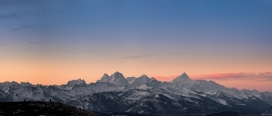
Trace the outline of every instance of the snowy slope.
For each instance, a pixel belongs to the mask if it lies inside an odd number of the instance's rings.
[[[85,80],[77,79],[78,80],[67,81],[69,82],[65,85],[64,85],[67,90],[71,89],[75,86],[80,85],[86,85],[86,84]]]
[[[13,101],[12,97],[8,94],[1,90],[0,91],[0,102]]]
[[[101,80],[97,80],[97,82],[109,82],[110,77],[109,76],[109,75],[105,73],[102,77]]]

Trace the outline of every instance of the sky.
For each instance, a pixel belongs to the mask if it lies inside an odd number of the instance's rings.
[[[272,91],[272,0],[166,0],[118,0],[114,1],[100,0],[24,0],[0,0],[0,82],[10,81],[25,82],[27,81],[34,84],[65,84],[69,80],[81,78],[85,80],[87,83],[94,82],[102,77],[104,73],[111,74],[117,71],[121,72],[125,77],[133,76],[138,77],[144,74],[162,81],[170,81],[185,71],[192,79],[201,79],[212,80],[227,87],[235,87],[239,89],[256,89],[260,91]]]

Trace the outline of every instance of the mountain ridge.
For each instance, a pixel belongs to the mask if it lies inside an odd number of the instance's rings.
[[[105,73],[96,83],[91,83],[87,84],[84,80],[80,79],[68,81],[68,84],[58,85],[51,85],[47,86],[36,84],[38,85],[32,85],[31,83],[27,83],[8,82],[0,83],[0,101],[20,101],[24,100],[41,101],[46,101],[51,100],[63,103],[83,109],[91,111],[107,111],[118,107],[120,108],[113,111],[124,112],[149,113],[161,113],[166,114],[171,113],[200,113],[212,111],[224,111],[226,110],[247,112],[257,114],[266,109],[272,105],[272,92],[259,92],[255,90],[239,90],[235,88],[227,88],[213,81],[199,80],[193,80],[185,73],[183,73],[170,82],[161,82],[152,77],[151,78],[146,75],[142,75],[137,78],[136,77],[130,78],[125,78],[122,73],[116,72],[110,76]],[[172,111],[172,109],[168,109],[164,106],[173,107],[177,111]],[[128,79],[134,79],[129,83]]]

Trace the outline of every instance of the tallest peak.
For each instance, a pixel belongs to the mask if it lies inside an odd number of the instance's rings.
[[[183,82],[187,83],[191,81],[192,81],[185,72],[183,73],[172,81],[174,83],[185,83]]]
[[[188,76],[185,71],[181,76],[187,76],[188,78]]]
[[[181,73],[183,74],[178,77],[185,78],[189,78],[187,74],[184,72],[185,73]]]

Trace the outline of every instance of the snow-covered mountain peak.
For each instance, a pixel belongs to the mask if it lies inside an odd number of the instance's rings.
[[[141,78],[146,80],[151,79],[146,75],[144,74],[139,77],[137,78]]]
[[[126,80],[122,73],[121,73],[117,71],[118,72],[116,72],[110,76],[109,76],[105,73],[101,79],[96,81],[99,82],[106,82],[111,83],[117,85],[126,86],[124,85],[129,85],[128,81]]]
[[[182,109],[185,108],[189,111],[206,111],[215,110],[219,111],[222,109],[230,110],[245,111],[244,109],[249,109],[246,111],[253,111],[258,113],[261,110],[267,109],[272,103],[272,92],[259,92],[255,90],[239,90],[235,88],[227,88],[213,81],[199,80],[191,80],[185,72],[171,82],[164,82],[158,81],[154,78],[150,78],[145,75],[138,77],[131,77],[125,78],[121,73],[117,72],[109,76],[110,75],[104,74],[100,80],[95,83],[86,84],[85,80],[79,79],[70,81],[64,85],[48,85],[50,86],[39,85],[25,86],[31,83],[24,83],[8,82],[0,83],[0,101],[20,101],[24,100],[33,101],[48,101],[51,99],[57,102],[65,103],[83,109],[93,111],[112,111],[113,108],[117,108],[113,111],[121,111],[118,109],[126,109],[121,112],[138,112],[139,110],[153,108],[153,109],[145,113],[155,113],[152,111],[160,111],[166,109],[173,108],[173,111],[166,111],[169,112],[178,113],[174,111],[180,111],[180,113],[191,113]],[[166,113],[164,112],[154,112],[157,113]],[[258,108],[254,109],[256,105]],[[110,107],[108,103],[111,103]],[[151,108],[149,104],[151,104]]]
[[[197,82],[195,81],[190,79],[186,73],[184,73],[182,74],[174,79],[173,79],[172,83],[179,86],[190,88]]]
[[[123,76],[124,75],[120,72],[117,71],[110,76],[114,76],[113,75],[119,76]]]
[[[136,79],[135,80],[132,84],[134,86],[139,86],[146,85],[147,82],[149,82],[150,78],[147,77],[149,76],[143,75],[141,76]]]
[[[105,73],[104,74],[102,78],[105,77],[109,77],[109,75]]]
[[[184,73],[177,77],[171,82],[175,83],[186,82],[191,82],[192,81],[186,73],[184,71]]]
[[[112,78],[116,79],[120,78],[124,78],[123,74],[117,71],[118,72],[113,73],[110,77],[110,79],[114,79]]]
[[[179,76],[181,78],[185,78],[190,79],[188,75],[184,72],[184,73]]]
[[[102,77],[100,81],[99,79],[97,82],[108,82],[110,77],[109,76],[109,75],[105,73]]]
[[[146,75],[143,75],[141,76],[136,79],[135,80],[131,85],[135,86],[139,86],[137,87],[145,85],[146,87],[146,85],[150,85],[157,86],[161,84],[162,83],[158,81],[154,78],[150,78]]]
[[[121,73],[117,71],[118,72],[116,72],[109,77],[109,81],[107,81],[116,85],[121,85],[122,86],[129,85],[128,81],[126,80],[122,73]]]

